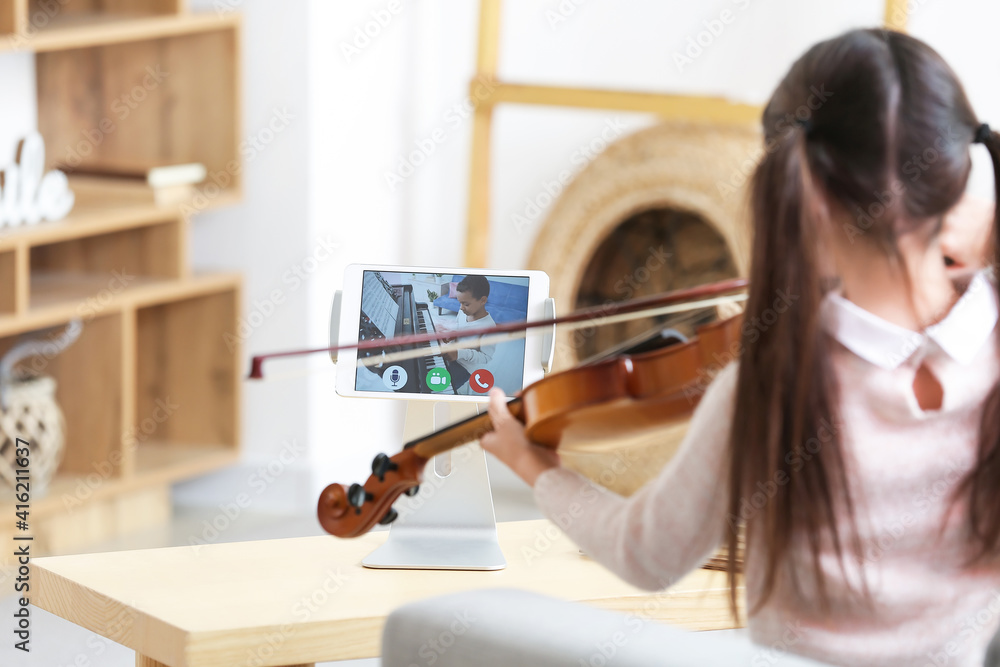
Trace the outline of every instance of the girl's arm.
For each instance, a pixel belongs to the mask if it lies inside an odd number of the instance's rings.
[[[656,477],[629,498],[622,497],[559,465],[556,452],[527,441],[522,425],[510,415],[499,389],[491,392],[490,414],[495,430],[481,439],[481,444],[534,487],[535,499],[542,511],[590,556],[634,585],[649,590],[664,590],[706,560],[719,545],[729,527],[726,521],[728,474],[726,465],[737,365],[731,364],[719,373],[694,413],[688,432],[677,453]]]

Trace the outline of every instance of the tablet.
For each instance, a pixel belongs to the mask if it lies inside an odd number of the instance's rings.
[[[462,334],[497,324],[543,319],[549,290],[548,276],[542,271],[495,270],[429,267],[410,267],[352,264],[346,268],[340,308],[339,344],[347,344],[376,339],[387,340],[409,334],[456,331]],[[339,352],[337,367],[337,393],[347,396],[483,402],[494,385],[510,396],[543,376],[541,335],[529,335],[523,339],[494,342],[473,338],[474,347],[444,354],[435,343],[423,345],[427,353],[412,359],[382,361],[394,349]]]

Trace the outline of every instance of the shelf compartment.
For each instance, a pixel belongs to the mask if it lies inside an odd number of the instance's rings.
[[[17,289],[22,280],[18,275],[18,249],[0,251],[0,314],[15,314],[18,310]]]
[[[88,319],[96,315],[115,311],[119,308],[116,295],[130,289],[139,289],[153,286],[164,281],[128,274],[122,274],[116,270],[111,272],[97,274],[55,271],[50,272],[38,271],[33,273],[31,280],[30,303],[33,311],[56,309],[62,306],[72,307],[71,315]]]
[[[238,80],[239,22],[214,19],[203,31],[144,41],[111,44],[37,54],[36,63],[38,90],[39,130],[45,139],[50,166],[132,165],[143,169],[164,164],[199,162],[207,167],[208,177],[202,188],[216,199],[230,199],[241,190],[240,134]]]
[[[123,370],[121,350],[122,322],[119,313],[94,318],[85,324],[78,340],[65,350],[54,356],[36,356],[23,362],[29,371],[53,377],[56,383],[56,399],[65,419],[65,452],[58,474],[84,476],[96,474],[101,483],[121,475],[121,449],[123,426],[122,396],[123,392]],[[0,354],[4,353],[23,338],[13,335],[0,338]],[[46,340],[54,333],[43,330],[34,335]]]
[[[177,279],[185,277],[187,263],[186,259],[185,226],[180,218],[173,218],[159,223],[95,235],[31,246],[29,262],[32,278],[30,307],[34,308],[43,304],[36,300],[40,291],[36,285],[43,277],[53,274],[90,274],[86,278],[82,277],[80,284],[72,286],[69,298],[80,298],[86,280],[98,277],[101,284],[91,293],[95,294],[104,289],[117,292],[127,288],[135,279],[146,278]],[[51,285],[52,280],[44,280],[44,284]]]
[[[142,451],[143,441],[169,443],[170,447],[192,446],[207,442],[236,450],[239,440],[240,346],[236,337],[240,297],[238,284],[217,291],[136,309],[136,382],[134,424],[137,431],[138,451]]]

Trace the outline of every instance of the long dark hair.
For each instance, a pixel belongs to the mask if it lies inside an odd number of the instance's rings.
[[[821,200],[837,208],[851,242],[873,244],[898,261],[897,237],[909,232],[938,233],[943,215],[962,198],[971,168],[970,147],[980,124],[955,73],[931,47],[913,37],[887,30],[854,30],[814,46],[795,62],[770,99],[763,114],[765,153],[755,172],[750,190],[754,237],[747,308],[737,384],[730,450],[729,515],[746,533],[746,545],[765,545],[755,569],[763,574],[763,581],[755,582],[756,612],[774,591],[780,572],[792,564],[788,557],[793,540],[808,547],[819,607],[830,604],[820,560],[821,544],[831,545],[844,569],[847,550],[860,558],[861,551],[838,425],[838,391],[831,366],[831,342],[820,326],[820,305],[824,292],[816,212]],[[961,487],[969,496],[972,534],[984,553],[996,551],[1000,537],[1000,395],[995,385],[987,400],[981,430],[978,464]],[[728,534],[731,605],[736,609],[738,530]],[[995,133],[983,138],[994,161],[1000,193],[1000,141]],[[795,303],[776,316],[774,303],[785,295]],[[763,503],[747,503],[762,488],[771,494]],[[840,532],[837,520],[846,517],[849,531]],[[804,573],[789,571],[796,587]]]

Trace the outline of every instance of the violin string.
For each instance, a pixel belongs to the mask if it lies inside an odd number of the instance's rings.
[[[725,303],[744,302],[748,297],[747,293],[712,298],[694,302],[667,305],[641,311],[611,315],[578,322],[559,324],[560,331],[570,331],[583,328],[601,326],[650,317],[680,313],[687,313]],[[484,344],[492,344],[524,339],[528,333],[524,330],[514,332],[510,332],[471,337],[461,341],[439,344],[438,354],[448,353],[480,346]],[[384,353],[380,355],[374,355],[358,361],[358,366],[369,368],[411,359],[429,356],[428,348],[418,349]],[[386,339],[386,346],[392,346],[391,339]],[[545,328],[541,333],[551,333],[551,329]]]

